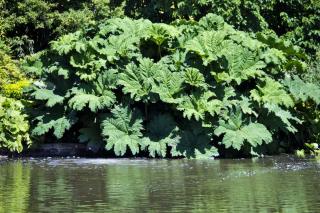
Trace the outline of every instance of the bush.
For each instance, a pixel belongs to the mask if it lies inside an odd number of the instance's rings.
[[[318,0],[290,0],[286,1],[280,0],[215,0],[204,0],[200,1],[186,0],[167,0],[163,1],[151,0],[135,0],[133,1],[127,0],[125,10],[127,15],[134,18],[139,17],[151,19],[152,21],[169,23],[178,19],[194,20],[198,20],[207,14],[211,12],[221,16],[230,24],[241,30],[253,32],[257,32],[271,29],[279,36],[291,41],[293,44],[301,46],[307,53],[313,56],[320,47],[319,43],[320,37],[319,29],[320,15],[320,4]]]
[[[152,157],[181,156],[192,158],[206,158],[218,155],[218,148],[223,155],[225,149],[248,154],[256,154],[261,144],[278,143],[296,135],[297,130],[295,126],[303,122],[295,110],[296,105],[308,102],[319,104],[319,87],[311,83],[306,83],[291,73],[292,68],[301,72],[307,67],[303,61],[305,57],[298,48],[272,34],[254,34],[236,30],[219,16],[208,14],[197,22],[180,20],[172,24],[154,23],[144,19],[135,20],[114,18],[96,27],[66,35],[53,42],[50,50],[40,56],[39,61],[32,59],[26,68],[39,74],[41,80],[34,82],[32,96],[37,108],[33,122],[35,126],[32,131],[34,136],[44,135],[62,140],[78,137],[79,142],[87,142],[90,149],[97,150],[105,145],[106,150],[113,150],[116,155],[147,153]]]
[[[13,47],[14,55],[21,56],[47,48],[49,42],[66,33],[74,32],[111,17],[127,15],[132,18],[144,18],[155,22],[170,23],[176,20],[198,20],[210,12],[222,16],[226,22],[232,25],[237,29],[252,32],[259,32],[271,29],[279,36],[281,36],[295,44],[303,47],[305,51],[313,56],[320,47],[318,40],[320,40],[318,23],[320,22],[320,5],[318,0],[290,0],[286,1],[280,0],[207,0],[196,1],[192,0],[165,0],[161,1],[153,0],[92,0],[70,1],[52,0],[48,1],[42,0],[1,0],[0,5],[2,9],[0,16],[0,36],[4,36]]]
[[[18,66],[17,62],[11,59],[11,57],[5,53],[1,51],[0,52],[0,94],[4,95],[6,97],[16,98],[18,99],[22,98],[22,92],[23,88],[28,86],[30,84],[28,80],[26,78],[21,72],[20,68]]]
[[[320,108],[319,104],[308,101],[307,103],[300,104],[298,109],[297,109],[304,118],[305,122],[303,126],[301,126],[299,136],[299,140],[309,144],[318,143],[320,146]],[[315,59],[310,65],[308,71],[306,72],[302,75],[302,79],[308,82],[311,82],[319,87],[320,87],[320,55],[318,55]],[[318,94],[314,94],[318,97],[318,100],[320,96],[319,92]],[[313,88],[307,88],[305,89],[313,90]],[[316,92],[318,92],[317,89]],[[307,148],[309,148],[308,145]]]
[[[31,141],[28,134],[29,128],[29,124],[27,118],[27,116],[24,112],[23,114],[24,106],[21,101],[10,98],[7,98],[0,95],[0,148],[5,148],[13,152],[17,151],[18,152],[22,152],[24,145],[31,146]]]
[[[11,57],[0,50],[0,148],[5,148],[13,152],[14,151],[21,152],[25,143],[27,146],[31,145],[31,141],[28,134],[29,128],[29,124],[26,113],[24,111],[24,106],[23,101],[19,100],[23,98],[22,92],[24,87],[28,86],[30,83],[21,72],[16,62],[10,58]]]
[[[100,20],[117,14],[121,15],[121,11],[115,6],[113,7],[109,0],[93,0],[91,1],[83,0],[75,2],[71,1],[52,0],[48,1],[44,0],[1,0],[0,3],[1,10],[0,19],[0,37],[3,37],[11,46],[13,55],[19,57],[23,57],[48,47],[48,43],[52,40],[63,34],[73,32],[87,26],[89,26],[95,22],[95,20]]]

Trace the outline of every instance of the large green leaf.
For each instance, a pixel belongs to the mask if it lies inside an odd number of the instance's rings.
[[[192,93],[192,94],[188,96],[186,95],[182,97],[182,99],[177,108],[178,110],[183,111],[183,116],[189,119],[190,120],[193,116],[197,121],[200,120],[204,120],[205,116],[205,113],[209,113],[213,116],[219,113],[222,107],[222,102],[219,100],[214,98],[215,94],[212,92],[205,92],[203,93],[199,91],[197,91]]]
[[[261,70],[267,66],[264,62],[260,60],[257,54],[247,49],[240,46],[235,45],[232,50],[225,54],[228,62],[228,66],[227,70],[221,73],[217,73],[213,72],[212,73],[218,81],[224,81],[228,83],[235,81],[239,85],[242,81],[261,76],[265,73]]]
[[[156,79],[155,84],[152,89],[154,93],[158,94],[161,100],[166,103],[178,103],[179,101],[178,95],[183,91],[183,81],[184,81],[182,72],[172,72],[168,69],[164,69],[160,71],[162,72],[157,72],[155,78]]]
[[[166,40],[174,38],[178,36],[179,35],[179,31],[173,26],[161,23],[157,23],[150,26],[147,31],[145,37],[150,39],[154,42],[159,46],[161,46]]]
[[[200,26],[205,30],[223,30],[227,24],[226,23],[222,17],[215,14],[210,13],[200,19],[199,22],[199,26]],[[207,1],[202,1],[205,2]]]
[[[218,136],[223,135],[222,145],[223,143],[227,149],[231,147],[235,149],[240,150],[246,140],[251,146],[255,147],[262,144],[264,142],[269,144],[272,140],[272,135],[263,124],[258,123],[254,123],[244,124],[242,119],[242,115],[239,111],[230,117],[227,122],[223,121],[223,120],[219,122],[219,127],[215,129],[214,133]]]
[[[36,89],[32,94],[35,98],[35,99],[39,100],[43,100],[47,101],[45,106],[52,107],[57,104],[62,104],[64,100],[64,97],[59,95],[55,94],[53,90],[45,89]]]
[[[110,90],[116,88],[116,80],[117,82],[115,71],[111,70],[107,70],[102,74],[98,77],[96,81],[90,84],[80,84],[79,88],[73,88],[72,93],[73,97],[69,100],[69,104],[74,110],[80,111],[88,105],[89,109],[93,112],[111,107],[116,101],[116,95]]]
[[[139,152],[139,146],[141,143],[142,134],[141,132],[143,129],[142,123],[142,119],[140,115],[137,111],[133,111],[127,106],[125,107],[121,106],[117,106],[111,111],[112,115],[105,119],[102,124],[102,134],[107,142],[106,147],[107,151],[113,149],[115,154],[118,156],[123,156],[127,151],[128,146],[133,156]]]
[[[200,69],[192,68],[186,68],[186,70],[184,72],[184,78],[186,83],[192,86],[200,88],[206,88],[207,86],[206,82],[205,84],[205,79],[203,75],[199,70]]]
[[[67,115],[62,115],[59,113],[55,113],[57,114],[47,114],[37,117],[36,120],[38,120],[37,126],[32,130],[32,134],[38,136],[44,135],[44,134],[50,132],[48,131],[53,130],[53,134],[55,135],[57,139],[61,139],[66,131],[70,129],[73,124],[77,121],[77,119],[73,113],[71,113]]]
[[[243,113],[246,114],[253,115],[257,117],[258,116],[256,112],[254,111],[252,107],[251,108],[252,103],[250,99],[244,96],[242,96],[240,102],[239,100],[239,105]]]
[[[124,72],[120,74],[119,84],[123,86],[123,92],[126,94],[130,94],[131,98],[135,99],[137,101],[141,100],[148,101],[151,97],[152,86],[155,84],[154,79],[157,72],[161,72],[161,66],[155,63],[151,59],[145,58],[139,60],[139,64],[138,66],[133,63],[129,64],[126,68]]]
[[[70,64],[75,68],[76,68],[76,73],[75,73],[81,80],[88,81],[94,81],[100,72],[105,69],[107,61],[106,60],[102,58],[98,58],[90,52],[87,52],[83,54],[75,54],[71,56],[70,60]]]
[[[101,110],[110,107],[114,102],[115,104],[115,96],[113,92],[111,91],[103,91],[105,92],[101,96],[97,96],[93,94],[87,94],[86,91],[80,89],[76,89],[73,93],[74,96],[69,100],[69,105],[75,110],[80,111],[88,105],[89,109],[93,112],[98,112],[96,111]]]
[[[99,30],[98,34],[102,36],[105,36],[111,33],[117,35],[122,34],[127,35],[131,35],[132,39],[133,39],[137,42],[142,37],[146,35],[147,28],[148,29],[152,24],[149,20],[141,19],[135,20],[125,17],[123,18],[113,18],[108,20],[104,23],[99,26]]]
[[[298,131],[297,130],[291,122],[293,121],[301,125],[302,121],[296,117],[293,116],[289,111],[285,110],[284,110],[280,107],[274,104],[269,104],[267,103],[263,105],[265,106],[263,107],[267,108],[267,109],[269,113],[273,113],[276,117],[280,118],[284,125],[279,125],[279,122],[276,126],[273,122],[273,124],[270,124],[274,127],[278,127],[277,126],[282,127],[290,132],[294,133]]]
[[[71,51],[76,49],[79,52],[86,49],[85,43],[80,40],[82,39],[80,39],[82,35],[80,31],[75,32],[77,33],[73,33],[62,36],[56,41],[53,41],[52,44],[52,48],[57,51],[60,55],[70,53]]]
[[[113,63],[123,57],[131,58],[135,56],[137,51],[139,50],[138,45],[141,39],[145,37],[150,26],[152,25],[150,21],[141,19],[137,20],[134,20],[127,18],[120,19],[120,18],[109,19],[105,24],[100,25],[100,30],[98,34],[99,36],[95,38],[96,42],[91,43],[95,50],[96,50],[101,54],[107,57],[108,60]],[[107,40],[104,36],[107,36],[110,35]],[[101,43],[98,46],[97,43]]]
[[[320,104],[320,87],[315,84],[302,81],[298,76],[294,76],[293,79],[292,79],[288,77],[284,80],[284,85],[289,88],[290,93],[291,93],[296,101],[302,101],[304,102],[308,100],[313,100],[316,104]]]
[[[185,47],[188,52],[193,52],[197,54],[202,58],[204,66],[205,65],[207,65],[213,61],[215,61],[225,53],[227,52],[227,49],[234,43],[230,40],[225,39],[227,36],[225,31],[204,31],[196,37],[186,43]]]
[[[264,84],[259,86],[258,84],[257,89],[251,90],[251,97],[256,101],[260,103],[267,103],[271,104],[282,105],[287,107],[291,107],[295,104],[294,103],[291,97],[284,89],[282,85],[278,82],[270,78],[266,78]]]

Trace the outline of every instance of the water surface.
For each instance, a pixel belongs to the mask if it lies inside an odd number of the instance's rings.
[[[290,157],[271,157],[273,158],[237,160],[166,160],[102,159],[38,159],[0,160],[0,213],[71,212],[79,213],[100,212],[286,212],[290,213],[299,212],[320,212],[320,163],[315,160],[301,160]]]

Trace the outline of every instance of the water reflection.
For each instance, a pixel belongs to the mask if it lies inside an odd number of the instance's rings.
[[[10,166],[2,165],[0,163],[0,212],[25,212],[29,204],[28,201],[30,194],[30,185],[31,177],[30,179],[31,173],[30,175],[31,170],[30,165],[24,165],[20,162],[11,162]]]
[[[299,160],[288,158],[272,158],[270,159],[248,160],[222,160],[206,161],[184,160],[105,160],[79,159],[21,160],[0,162],[0,213],[49,212],[173,212],[314,212],[320,212],[320,165],[316,161],[308,160]]]

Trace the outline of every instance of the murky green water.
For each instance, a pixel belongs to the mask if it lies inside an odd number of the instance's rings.
[[[320,212],[320,163],[314,160],[299,160],[288,157],[253,160],[210,160],[206,161],[184,160],[138,160],[74,159],[0,160],[0,213],[41,212],[170,212],[295,212]]]

